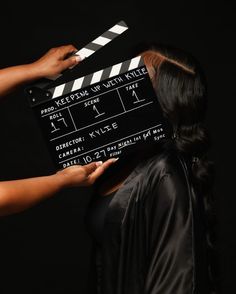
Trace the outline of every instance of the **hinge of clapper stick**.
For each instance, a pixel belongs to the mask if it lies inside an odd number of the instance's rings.
[[[115,25],[98,37],[81,49],[74,53],[74,55],[79,55],[83,61],[86,57],[87,58],[96,52],[101,48],[110,42],[123,33],[128,29],[128,27],[124,21],[120,21]],[[61,75],[57,77],[52,79],[43,79],[36,83],[27,87],[25,90],[26,94],[29,95],[30,103],[35,103],[36,101],[36,96],[37,98],[37,102],[43,101],[51,97],[50,91],[45,90],[48,88],[50,88],[50,84],[53,84]]]
[[[43,101],[36,100],[34,95],[31,95],[30,103],[32,107],[45,102],[49,100],[57,98],[71,93],[72,92],[77,91],[81,89],[91,85],[116,76],[140,67],[144,66],[144,62],[141,56],[138,56],[133,58],[114,65],[85,76],[76,79],[59,85],[55,87],[49,88],[46,92],[46,96]]]

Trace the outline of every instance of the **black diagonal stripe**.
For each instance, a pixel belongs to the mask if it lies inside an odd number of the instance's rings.
[[[107,67],[109,68],[104,69],[103,74],[102,72],[101,80],[103,80],[108,79],[111,71],[112,67]]]
[[[128,60],[124,62],[123,62],[121,67],[120,70],[120,74],[128,71],[131,61],[132,60]]]
[[[85,76],[83,82],[81,86],[81,88],[88,86],[91,84],[91,79],[92,81],[93,74],[88,74],[90,75]]]
[[[55,91],[55,87],[53,88],[48,89],[48,91],[52,94],[52,98],[53,96]]]
[[[119,35],[119,34],[109,31],[106,31],[106,32],[101,35],[101,36],[112,40],[113,39]]]
[[[71,81],[66,83],[64,88],[63,91],[62,95],[64,95],[70,93],[72,89],[74,82],[75,81]]]
[[[121,21],[118,23],[116,24],[127,28],[128,28],[127,24],[123,21]]]
[[[96,44],[91,42],[91,43],[88,44],[84,47],[91,50],[96,51],[102,47],[102,45]]]
[[[139,62],[138,67],[144,66],[145,65],[144,62],[143,58],[141,57]]]

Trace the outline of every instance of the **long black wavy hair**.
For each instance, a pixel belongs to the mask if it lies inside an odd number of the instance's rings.
[[[212,293],[216,293],[218,287],[216,287],[215,271],[217,266],[216,262],[215,239],[215,217],[213,207],[212,189],[214,181],[214,167],[213,162],[208,159],[208,155],[210,147],[210,140],[208,131],[205,124],[205,120],[207,111],[207,85],[206,78],[200,65],[196,59],[190,54],[182,50],[167,46],[153,45],[141,52],[146,65],[156,93],[164,114],[170,123],[173,129],[173,134],[172,138],[176,149],[190,160],[193,183],[195,187],[204,197],[204,202],[207,219],[207,233],[209,265],[209,278],[211,285]]]

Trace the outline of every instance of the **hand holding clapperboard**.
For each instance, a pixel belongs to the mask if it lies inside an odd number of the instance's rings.
[[[54,87],[38,85],[26,88],[30,103],[37,117],[51,155],[57,168],[64,168],[68,166],[78,164],[83,165],[93,161],[104,160],[113,157],[120,157],[142,144],[157,142],[167,137],[167,126],[147,71],[140,55],[131,59]],[[79,55],[82,60],[88,57],[128,29],[127,25],[121,21],[80,50],[74,54]]]

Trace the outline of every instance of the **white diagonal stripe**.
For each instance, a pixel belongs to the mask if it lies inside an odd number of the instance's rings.
[[[114,33],[120,34],[124,32],[124,31],[128,29],[127,27],[121,26],[117,24],[116,25],[109,29],[109,31],[113,32]]]
[[[91,82],[91,84],[98,82],[101,80],[101,75],[102,77],[103,70],[98,70],[100,71],[95,72],[93,75]]]
[[[82,60],[88,57],[94,53],[95,51],[90,49],[84,48],[83,48],[76,52],[76,55],[79,55],[81,57],[81,61]]]
[[[63,85],[60,85],[56,87],[55,88],[52,98],[55,98],[61,96],[63,93],[63,89],[64,91],[65,84],[61,84]]]
[[[93,43],[103,46],[107,44],[107,43],[111,41],[111,39],[105,37],[99,36],[99,37],[92,41],[92,43]]]
[[[118,63],[120,64],[117,64],[113,66],[111,71],[109,77],[112,77],[119,74],[120,72],[120,68],[121,70],[122,63]]]
[[[134,58],[133,58],[130,63],[128,70],[131,70],[138,67],[141,57],[142,56],[138,56]]]
[[[75,80],[71,91],[74,91],[80,89],[82,85],[84,78],[85,77],[80,77],[82,78],[79,78]]]

